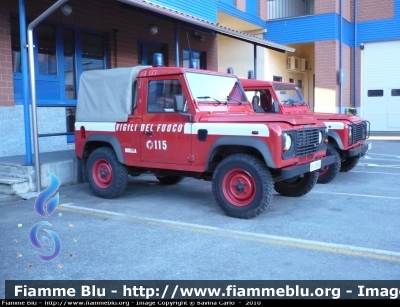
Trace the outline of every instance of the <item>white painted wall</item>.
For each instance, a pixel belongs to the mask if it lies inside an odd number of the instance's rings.
[[[247,78],[248,72],[250,70],[254,70],[254,49],[253,44],[248,43],[222,35],[218,35],[218,70],[222,72],[226,72],[229,66],[233,68],[233,73],[237,76],[241,78]],[[264,53],[265,48],[257,47],[257,59],[258,57],[257,66],[257,79],[264,79],[265,65],[265,57]]]

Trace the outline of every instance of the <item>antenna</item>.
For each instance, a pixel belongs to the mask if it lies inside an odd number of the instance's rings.
[[[187,35],[189,50],[189,68],[196,68],[194,64],[195,64],[192,57],[192,51],[190,46],[190,42],[188,34],[188,31],[187,33],[186,31]]]

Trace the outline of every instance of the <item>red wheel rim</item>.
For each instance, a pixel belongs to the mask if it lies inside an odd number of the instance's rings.
[[[104,189],[109,187],[111,184],[113,179],[113,175],[112,168],[108,161],[104,159],[99,159],[94,163],[92,171],[92,176],[97,186]]]
[[[324,174],[328,171],[329,167],[330,166],[326,166],[319,171],[319,176],[323,175]]]
[[[223,193],[226,199],[232,204],[239,207],[247,206],[252,202],[255,197],[256,191],[256,185],[254,180],[252,176],[247,172],[241,169],[232,169],[224,176],[222,184]]]

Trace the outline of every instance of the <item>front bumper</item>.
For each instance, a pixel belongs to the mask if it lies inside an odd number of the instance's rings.
[[[351,157],[358,156],[362,157],[372,148],[372,144],[370,143],[366,144],[364,144],[356,148],[352,149],[348,151],[348,156]]]
[[[284,168],[281,170],[280,179],[282,180],[295,177],[296,176],[309,172],[315,171],[320,169],[328,165],[336,163],[336,159],[332,154],[321,159],[300,165],[297,165]]]

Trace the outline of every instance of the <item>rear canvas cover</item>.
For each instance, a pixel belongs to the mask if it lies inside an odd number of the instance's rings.
[[[76,117],[76,122],[126,122],[132,111],[132,105],[133,99],[132,94],[133,84],[139,72],[143,69],[150,66],[137,66],[135,67],[110,69],[104,70],[96,70],[83,72],[80,79],[79,93],[77,102]]]

